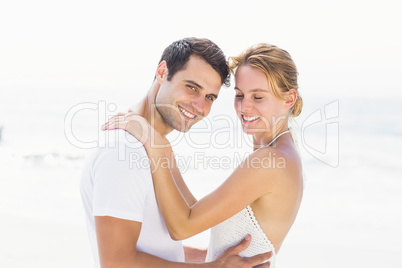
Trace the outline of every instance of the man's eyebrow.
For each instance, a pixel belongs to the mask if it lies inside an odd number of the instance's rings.
[[[201,89],[203,89],[203,87],[197,83],[191,80],[185,80],[183,81],[191,84]]]
[[[184,81],[197,87],[200,89],[203,89],[203,87],[197,83],[191,80],[184,80]],[[213,94],[207,94],[214,97],[214,99],[217,99],[218,97],[218,95],[211,93]]]
[[[213,96],[215,100],[218,98],[218,95],[214,94],[207,94]]]

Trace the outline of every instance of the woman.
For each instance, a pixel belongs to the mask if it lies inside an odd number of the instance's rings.
[[[225,181],[220,187],[191,206],[188,205],[175,184],[170,171],[165,165],[154,166],[153,180],[159,207],[171,236],[179,240],[188,238],[212,227],[210,244],[208,250],[207,261],[214,260],[229,247],[235,245],[248,234],[252,234],[252,241],[249,247],[238,255],[244,257],[253,256],[260,253],[272,251],[271,267],[274,266],[275,257],[295,219],[302,199],[303,185],[301,162],[288,127],[288,119],[300,115],[302,104],[302,100],[298,93],[297,72],[295,64],[287,52],[275,46],[267,44],[259,44],[250,48],[237,57],[232,57],[230,67],[235,76],[235,108],[245,133],[253,136],[253,152]],[[150,138],[146,141],[142,140],[152,163],[160,163],[160,159],[169,160],[163,147],[170,145],[157,132],[152,142],[163,146],[151,146]],[[141,140],[142,131],[134,124],[126,124],[131,120],[141,120],[134,116],[129,116],[123,121],[107,125],[106,129],[123,128]]]

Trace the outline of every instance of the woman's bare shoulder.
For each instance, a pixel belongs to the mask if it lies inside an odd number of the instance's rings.
[[[264,147],[257,150],[250,155],[250,159],[248,160],[250,163],[254,163],[254,168],[259,170],[267,176],[271,180],[279,179],[284,182],[287,181],[283,179],[297,179],[301,178],[302,174],[302,169],[301,160],[299,155],[295,148],[291,146],[286,146],[282,147]]]

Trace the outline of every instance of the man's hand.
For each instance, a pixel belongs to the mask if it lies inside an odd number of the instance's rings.
[[[216,267],[223,268],[236,268],[234,267],[246,268],[257,267],[262,268],[262,267],[266,268],[270,268],[270,263],[261,263],[267,260],[272,256],[272,252],[269,252],[257,255],[253,257],[247,258],[243,258],[237,255],[242,251],[245,250],[249,245],[251,241],[251,235],[247,235],[245,239],[242,240],[239,244],[228,249],[217,258],[214,262],[216,265]]]

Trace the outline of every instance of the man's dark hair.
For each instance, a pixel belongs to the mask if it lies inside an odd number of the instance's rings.
[[[226,58],[222,50],[214,43],[208,39],[202,38],[189,37],[174,42],[165,49],[159,62],[166,61],[168,70],[168,81],[179,71],[185,69],[188,61],[191,55],[198,56],[207,62],[214,70],[218,72],[221,78],[221,82],[227,86],[230,86],[230,73],[227,65]]]

